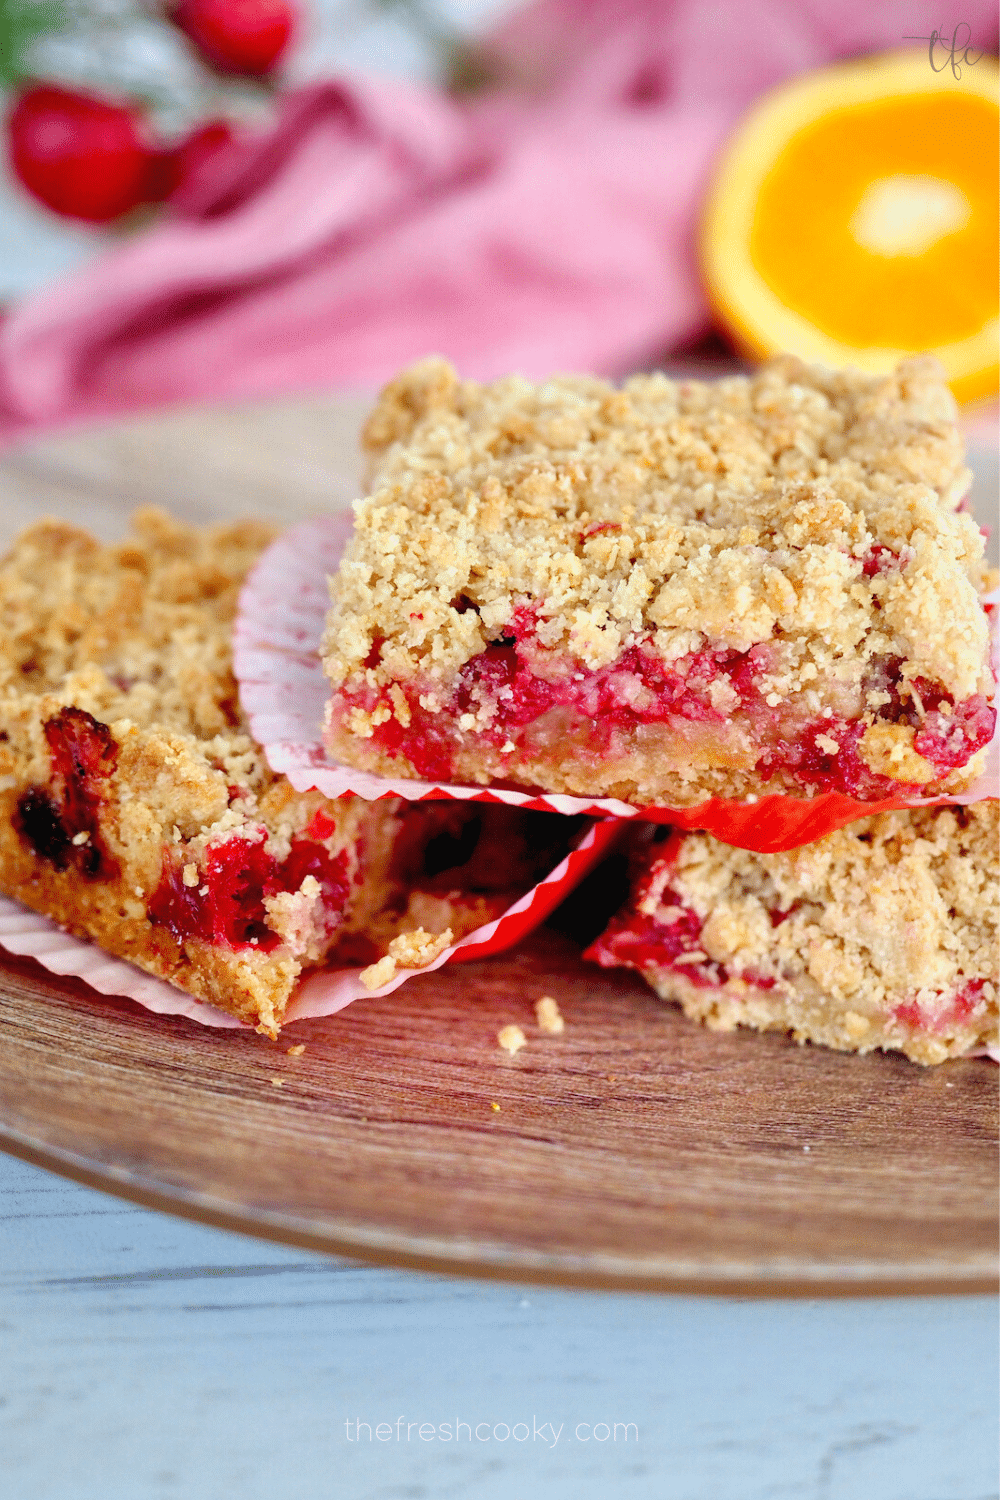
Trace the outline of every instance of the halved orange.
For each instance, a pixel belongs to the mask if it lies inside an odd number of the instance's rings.
[[[742,120],[724,149],[710,191],[701,230],[702,264],[713,306],[740,346],[753,357],[791,351],[812,362],[884,373],[909,353],[932,352],[943,362],[958,400],[966,402],[993,395],[998,386],[998,116],[996,59],[961,64],[958,80],[949,66],[935,73],[925,50],[907,50],[818,69],[772,91]]]

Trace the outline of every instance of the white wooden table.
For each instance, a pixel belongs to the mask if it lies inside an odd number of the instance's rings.
[[[144,1211],[0,1156],[0,1492],[5,1500],[253,1500],[604,1500],[621,1495],[640,1500],[988,1500],[995,1495],[997,1309],[988,1298],[756,1302],[592,1294],[484,1284],[371,1269],[287,1250]],[[442,1440],[441,1424],[468,1423],[458,1440]]]

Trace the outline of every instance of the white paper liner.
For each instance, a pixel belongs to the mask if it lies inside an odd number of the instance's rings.
[[[382,776],[344,766],[330,758],[320,735],[330,688],[318,653],[329,605],[328,576],[336,572],[353,528],[353,514],[340,513],[301,523],[284,532],[263,555],[245,582],[234,632],[234,666],[244,710],[273,770],[285,774],[298,792],[316,788],[332,799],[352,792],[370,801],[393,795],[416,801],[431,798],[490,801],[560,813],[670,821],[671,814],[686,826],[698,826],[698,809],[641,808],[614,798],[592,798]],[[856,805],[855,818],[886,806],[966,804],[1000,795],[1000,727],[998,723],[983,772],[965,793],[933,798],[900,798],[884,804]],[[796,803],[803,814],[807,799],[761,797],[754,805],[764,814],[764,803]],[[747,804],[728,804],[747,817]],[[984,601],[995,605],[1000,597],[999,589]],[[995,656],[997,651],[996,614],[993,610]],[[798,843],[820,836],[815,831]]]
[[[304,1018],[332,1015],[356,999],[390,994],[415,975],[435,970],[449,963],[485,957],[513,945],[548,916],[581,879],[608,853],[620,835],[622,825],[599,821],[587,829],[576,845],[550,873],[497,918],[468,934],[423,969],[403,969],[385,986],[373,991],[361,984],[361,969],[315,970],[297,987],[288,1005],[284,1023]],[[151,1011],[185,1016],[203,1025],[232,1028],[246,1024],[122,959],[115,958],[13,900],[0,895],[0,945],[15,955],[32,957],[55,975],[78,977],[102,994],[133,999]]]
[[[13,954],[31,957],[55,975],[77,977],[102,994],[134,999],[149,1010],[163,1014],[180,1014],[207,1026],[238,1028],[242,1023],[233,1017],[144,972],[125,960],[114,958],[92,944],[75,937],[47,918],[31,911],[16,901],[0,895],[0,945]]]

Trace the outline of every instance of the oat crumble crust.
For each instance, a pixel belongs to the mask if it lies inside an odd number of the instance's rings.
[[[620,390],[597,378],[561,375],[536,386],[515,375],[486,386],[460,379],[445,361],[431,358],[406,371],[385,389],[364,430],[372,493],[355,504],[355,531],[333,589],[323,655],[335,695],[327,742],[337,758],[387,774],[409,774],[404,756],[386,751],[372,735],[392,715],[405,732],[411,715],[402,687],[419,689],[421,706],[433,714],[445,702],[460,670],[501,635],[520,605],[537,609],[534,672],[558,676],[568,658],[583,671],[607,668],[630,646],[644,640],[668,664],[706,647],[739,651],[777,642],[763,685],[768,703],[804,723],[833,710],[868,725],[860,754],[872,771],[939,790],[968,785],[982,757],[942,777],[914,748],[912,727],[871,721],[879,706],[861,680],[872,660],[898,659],[904,692],[916,678],[940,683],[956,701],[991,692],[987,622],[976,593],[983,580],[982,537],[972,518],[956,510],[970,482],[944,372],[932,359],[912,358],[884,379],[815,368],[785,356],[749,377],[679,383],[659,374],[632,377]],[[486,706],[455,725],[454,778],[482,782],[497,779],[554,790],[688,804],[708,797],[803,789],[780,771],[765,784],[755,770],[756,747],[706,738],[694,754],[637,746],[628,766],[587,764],[579,757],[490,744],[482,736],[497,708]],[[874,549],[899,565],[865,575]]]
[[[632,916],[667,925],[692,912],[699,923],[672,964],[643,964],[639,970],[662,998],[679,1002],[688,1015],[722,1031],[739,1026],[790,1031],[796,1037],[844,1050],[900,1049],[915,1062],[934,1064],[997,1041],[1000,873],[998,801],[896,812],[870,817],[786,854],[761,854],[730,848],[706,834],[674,835],[669,854],[655,844],[629,906]],[[605,934],[590,952],[602,962],[615,962],[603,947]],[[955,996],[972,983],[968,1005],[955,1005]]]
[[[236,840],[262,841],[267,855],[282,861],[321,810],[324,850],[345,860],[347,927],[362,926],[384,897],[395,822],[393,801],[370,805],[354,798],[331,802],[316,792],[297,794],[285,778],[272,774],[242,715],[231,667],[231,629],[240,583],[274,532],[255,520],[201,532],[175,523],[157,510],[137,513],[132,538],[110,547],[71,525],[46,520],[24,532],[0,564],[0,889],[83,937],[274,1035],[301,969],[323,960],[334,935],[318,879],[308,873],[297,887],[266,897],[266,928],[279,939],[267,952],[249,943],[231,947],[189,936],[182,941],[149,914],[168,859],[180,890],[199,891],[207,857]],[[55,763],[45,726],[70,705],[84,713],[70,722],[113,766],[83,794],[87,825],[67,843],[47,810]],[[24,832],[33,818],[35,844]]]

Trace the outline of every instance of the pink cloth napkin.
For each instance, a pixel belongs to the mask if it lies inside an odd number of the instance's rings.
[[[713,155],[734,119],[760,90],[836,56],[901,45],[906,34],[926,35],[941,24],[935,0],[873,6],[869,0],[766,0],[754,7],[732,0],[538,0],[491,39],[515,83],[464,103],[433,89],[363,78],[342,79],[285,95],[275,127],[266,137],[235,142],[155,227],[109,248],[96,262],[20,303],[0,325],[0,435],[10,438],[42,425],[104,416],[166,402],[259,395],[295,389],[376,385],[407,361],[433,351],[447,354],[468,375],[488,378],[513,369],[536,376],[561,367],[615,374],[647,364],[709,327],[693,249],[696,216]],[[983,0],[970,0],[963,11],[978,47],[995,35],[995,10]]]

